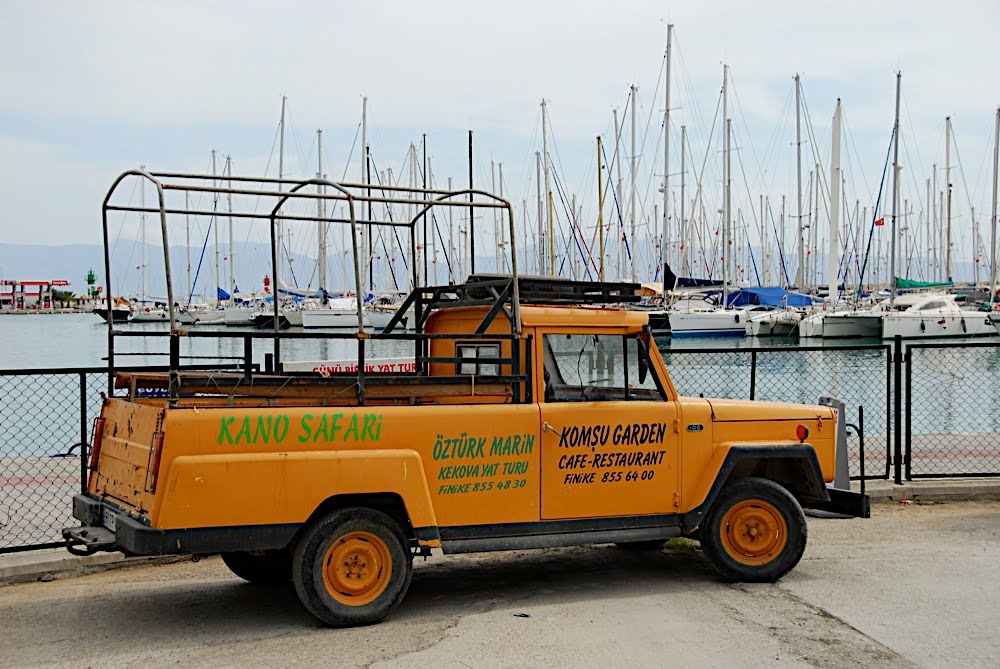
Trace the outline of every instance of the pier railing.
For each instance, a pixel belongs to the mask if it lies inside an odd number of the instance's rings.
[[[1000,343],[894,343],[863,346],[731,348],[664,348],[663,355],[678,391],[683,395],[815,404],[820,396],[834,396],[846,402],[847,422],[859,425],[859,407],[864,407],[864,447],[856,434],[849,438],[851,478],[905,480],[924,477],[1000,476]],[[71,516],[71,496],[85,487],[92,425],[108,387],[106,367],[52,370],[32,369],[0,372],[0,553],[61,546],[60,529],[75,522]],[[234,369],[250,363],[257,372],[250,352],[238,366],[231,359],[185,367],[189,369]],[[134,367],[129,370],[166,371],[166,367]]]

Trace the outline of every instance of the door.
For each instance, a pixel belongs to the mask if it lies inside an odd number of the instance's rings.
[[[669,400],[650,365],[646,349],[639,337],[616,334],[585,334],[547,333],[542,336],[544,371],[544,394],[541,405],[542,434],[541,443],[541,518],[550,519],[626,516],[673,513],[678,481],[677,463],[676,402]]]

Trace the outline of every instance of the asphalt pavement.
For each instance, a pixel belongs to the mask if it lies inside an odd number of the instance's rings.
[[[152,564],[144,562],[86,574],[71,572],[38,581],[0,584],[0,666],[161,666],[512,667],[668,666],[677,667],[883,667],[996,666],[1000,651],[1000,568],[1000,501],[876,503],[871,520],[809,519],[809,542],[804,559],[796,569],[776,585],[724,584],[691,542],[653,553],[633,553],[606,546],[440,557],[416,562],[412,588],[400,608],[381,625],[341,630],[321,628],[300,605],[291,586],[254,587],[231,575],[218,558]]]

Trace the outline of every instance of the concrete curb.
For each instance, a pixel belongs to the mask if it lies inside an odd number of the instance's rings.
[[[62,547],[17,553],[0,554],[0,583],[21,582],[32,580],[52,580],[55,574],[76,573],[87,573],[136,564],[152,564],[190,559],[190,556],[148,557],[127,558],[121,553],[99,553],[84,557],[73,556]],[[958,478],[954,479],[926,479],[904,482],[901,486],[885,480],[866,481],[865,491],[874,502],[913,501],[936,501],[941,502],[967,500],[1000,499],[1000,478]],[[860,489],[859,481],[852,481],[852,488],[856,491]]]
[[[865,492],[875,501],[948,501],[994,499],[1000,499],[1000,478],[957,478],[953,479],[923,479],[905,482],[898,486],[891,481],[866,481]],[[852,489],[859,490],[860,486],[858,481],[852,481]]]
[[[143,557],[127,557],[119,552],[103,552],[88,556],[75,556],[60,547],[0,555],[0,584],[25,582],[34,580],[47,581],[53,580],[57,574],[84,574],[124,566],[170,562],[191,558],[187,556]]]

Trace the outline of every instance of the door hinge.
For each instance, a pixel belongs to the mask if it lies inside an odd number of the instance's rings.
[[[679,494],[680,493],[675,491],[673,494],[673,505],[675,508],[679,508],[680,504],[679,503],[680,501]]]
[[[680,420],[675,418],[673,421],[673,429],[674,433],[679,433],[680,431]]]

